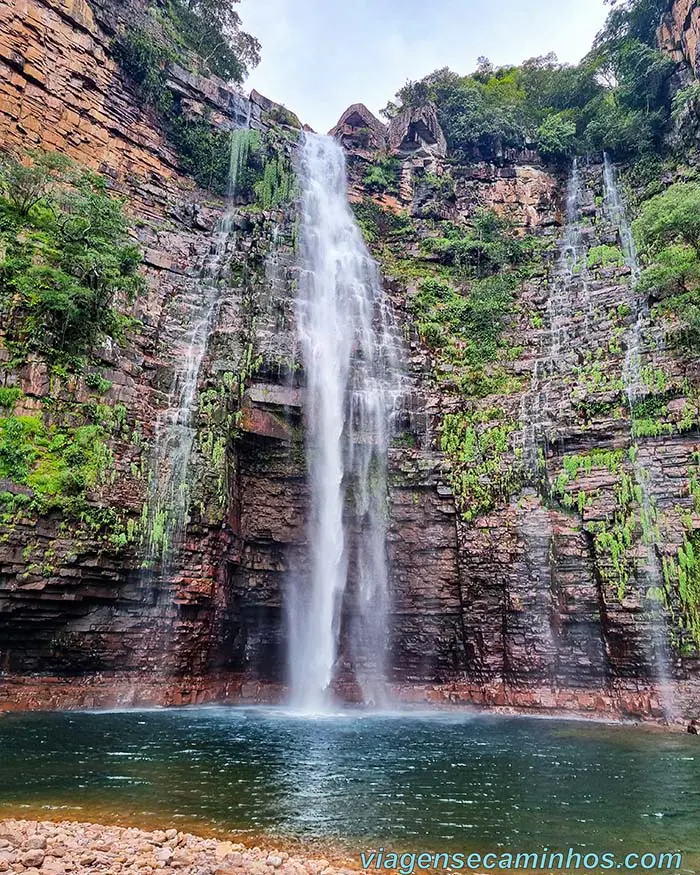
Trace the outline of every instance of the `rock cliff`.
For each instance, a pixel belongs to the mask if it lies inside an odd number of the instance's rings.
[[[660,620],[671,643],[670,675],[681,709],[691,711],[698,701],[697,649],[683,625],[677,578],[679,552],[700,527],[697,492],[698,364],[661,341],[662,328],[646,341],[643,374],[653,399],[640,430],[626,401],[622,374],[637,310],[629,272],[620,254],[620,231],[605,208],[602,164],[582,168],[584,266],[568,280],[564,277],[567,168],[548,168],[533,150],[490,150],[458,161],[447,159],[445,139],[431,104],[402,112],[386,127],[360,103],[346,110],[333,132],[347,149],[352,202],[383,269],[386,287],[406,338],[406,370],[411,386],[390,456],[389,555],[392,577],[390,678],[398,699],[660,716],[658,670],[649,647],[655,620],[643,600],[645,531],[635,472],[643,468],[655,512],[655,561],[664,566],[670,599]],[[304,567],[307,493],[303,447],[304,382],[297,369],[294,324],[294,205],[237,212],[227,251],[227,283],[199,380],[198,436],[193,461],[192,511],[183,548],[167,575],[143,567],[138,540],[95,532],[57,513],[4,517],[0,553],[0,708],[105,705],[120,702],[253,701],[278,698],[284,679],[284,594],[290,566]],[[144,251],[147,290],[132,306],[136,325],[124,347],[99,350],[100,373],[110,385],[101,402],[126,410],[110,439],[115,474],[90,497],[94,506],[115,508],[124,522],[140,520],[147,499],[158,415],[163,411],[201,287],[201,272],[225,203],[191,183],[155,114],[115,62],[111,40],[132,12],[127,3],[26,0],[0,12],[0,135],[7,146],[55,148],[105,175],[126,201],[134,235]],[[441,353],[424,311],[427,280],[442,281],[439,241],[472,227],[484,213],[495,214],[536,254],[516,276],[497,351],[476,367],[465,365],[463,336],[456,339],[451,360]],[[273,129],[281,113],[269,101],[170,65],[167,81],[189,112],[221,128]],[[95,403],[95,393],[84,377],[56,377],[39,358],[17,365],[3,349],[4,384],[23,392],[16,413]],[[695,65],[697,28],[696,4],[679,1],[664,26],[665,40]],[[370,192],[366,172],[378,161],[391,168],[396,184]],[[351,658],[343,652],[341,683],[348,698],[354,695]],[[628,538],[624,560],[606,537]]]
[[[687,65],[697,76],[700,72],[700,9],[694,0],[674,0],[668,13],[665,15],[659,30],[659,43],[680,63]]]

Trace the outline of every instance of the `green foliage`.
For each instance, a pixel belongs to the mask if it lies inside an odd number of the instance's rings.
[[[438,257],[441,263],[455,267],[460,274],[467,276],[485,277],[493,274],[507,265],[522,262],[526,255],[526,247],[523,241],[513,236],[511,224],[491,210],[482,210],[474,218],[472,228],[466,232],[463,228],[448,222],[443,223],[444,236],[437,238],[427,238],[424,242],[424,248]]]
[[[366,197],[361,201],[352,204],[353,212],[367,242],[371,244],[377,243],[381,239],[390,239],[411,232],[410,218],[406,212],[398,213],[391,210],[385,209],[370,198]]]
[[[230,81],[241,83],[248,68],[259,61],[259,42],[240,30],[240,19],[233,6],[238,0],[219,2],[212,0],[170,0],[136,23],[131,24],[112,41],[114,56],[126,74],[138,85],[144,100],[158,110],[162,117],[167,136],[180,155],[183,170],[194,178],[200,186],[225,194],[228,186],[230,151],[230,135],[213,127],[210,115],[198,118],[182,111],[181,96],[171,91],[167,83],[167,65],[174,60],[188,67],[190,61],[195,60],[203,73],[212,73]]]
[[[700,260],[693,248],[683,245],[673,245],[660,250],[655,256],[653,264],[641,273],[639,285],[639,290],[648,294],[653,292],[659,297],[666,297],[694,291],[700,289]]]
[[[87,387],[93,389],[100,394],[103,394],[111,388],[112,383],[97,373],[88,373],[85,377],[85,383]]]
[[[0,264],[0,312],[6,322],[8,343],[18,356],[33,349],[52,362],[74,367],[103,335],[120,338],[123,326],[111,305],[118,296],[130,300],[143,287],[143,281],[138,274],[140,251],[130,241],[122,201],[108,195],[104,178],[48,156],[32,155],[28,160],[29,174],[20,169],[21,161],[10,156],[3,158],[0,167],[0,240],[3,248]]]
[[[248,73],[248,68],[259,63],[260,43],[242,30],[240,17],[233,7],[237,0],[170,0],[168,11],[177,35],[188,49],[195,53],[203,71],[240,84]]]
[[[400,161],[395,157],[380,155],[367,165],[363,178],[363,186],[367,191],[375,193],[398,194],[399,190]]]
[[[19,160],[10,154],[0,156],[0,191],[3,201],[0,216],[0,230],[11,228],[13,214],[20,219],[26,219],[34,209],[44,201],[49,202],[52,195],[61,186],[72,167],[70,159],[61,153],[35,150],[27,150],[25,160]]]
[[[433,100],[450,149],[456,154],[536,144],[544,156],[554,160],[595,150],[606,150],[621,158],[639,155],[659,147],[670,123],[674,61],[657,49],[651,21],[657,25],[662,15],[658,11],[667,1],[633,0],[615,5],[591,53],[576,67],[560,64],[554,54],[528,60],[521,65],[496,68],[486,59],[480,59],[476,72],[463,77],[446,68],[438,70],[418,82],[410,82],[397,93],[397,103],[390,103],[385,112],[389,117],[405,106],[414,106]]]
[[[199,185],[223,195],[227,193],[230,167],[230,134],[216,129],[212,126],[208,118],[191,118],[175,112],[166,119],[166,126],[169,137],[178,152],[183,170],[194,178]]]
[[[590,249],[588,254],[587,267],[591,270],[601,267],[616,266],[620,267],[624,265],[624,255],[621,249],[616,246],[610,246],[606,244],[601,244]]]
[[[427,192],[430,197],[434,197],[441,200],[447,200],[453,197],[455,193],[455,185],[453,177],[449,171],[439,175],[428,172],[418,177],[418,182]]]
[[[162,108],[168,108],[173,98],[167,91],[164,72],[169,62],[176,61],[188,67],[193,61],[198,72],[220,76],[224,80],[241,84],[250,67],[258,64],[260,46],[257,40],[241,30],[240,18],[233,7],[238,0],[219,2],[212,0],[170,0],[149,10],[152,14],[130,24],[116,36],[112,44],[114,55],[124,70],[140,87],[144,96],[156,105],[163,101]]]
[[[8,410],[13,410],[19,398],[21,398],[23,394],[21,389],[13,387],[0,387],[0,408],[4,408]]]
[[[164,74],[167,64],[175,58],[175,53],[172,48],[159,41],[149,29],[132,23],[113,40],[112,47],[116,60],[128,76],[139,85],[141,93],[145,100],[166,110],[173,99],[165,84]]]
[[[650,264],[642,273],[639,285],[641,291],[663,299],[661,311],[675,317],[682,326],[677,337],[680,344],[692,352],[697,351],[700,341],[700,184],[687,182],[675,184],[644,203],[639,216],[633,225],[635,235]]]
[[[537,147],[544,158],[562,158],[571,156],[576,151],[577,127],[569,111],[561,113],[556,113],[546,118],[539,127],[537,131]]]
[[[104,483],[112,462],[112,455],[105,441],[106,434],[101,426],[92,424],[75,427],[47,426],[41,418],[36,416],[8,416],[0,418],[0,476],[26,488],[26,493],[20,491],[14,496],[7,492],[3,496],[3,504],[10,509],[21,505],[26,510],[42,514],[56,509],[70,516],[82,518],[89,514],[89,491]]]
[[[676,93],[672,103],[672,117],[674,125],[674,138],[678,146],[692,146],[700,132],[700,81],[695,81]]]
[[[420,331],[425,340],[434,347],[443,347],[448,358],[456,363],[478,365],[495,359],[505,318],[511,309],[513,301],[514,277],[506,275],[500,275],[472,283],[467,292],[460,292],[449,283],[434,279],[424,280],[411,304],[412,310]]]
[[[641,245],[653,251],[666,244],[679,242],[693,249],[700,258],[700,183],[676,183],[660,194],[652,198],[643,205],[640,215],[633,224],[634,232]]]
[[[493,510],[499,502],[508,500],[521,486],[521,477],[508,456],[511,446],[511,436],[516,429],[514,421],[484,426],[479,425],[465,413],[448,414],[443,418],[441,432],[441,450],[448,455],[451,463],[450,484],[454,492],[458,510],[465,521],[472,522],[479,516]]]
[[[265,210],[288,203],[292,196],[295,185],[295,177],[288,159],[284,155],[277,157],[272,157],[264,160],[262,177],[255,185],[255,191],[259,203]]]
[[[675,559],[670,557],[664,557],[663,564],[664,578],[667,584],[676,583],[682,611],[681,626],[690,634],[696,648],[700,648],[700,537],[697,532],[692,531],[687,533]]]

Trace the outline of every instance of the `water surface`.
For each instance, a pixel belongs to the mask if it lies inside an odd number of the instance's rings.
[[[297,717],[276,709],[200,708],[192,709],[117,712],[13,714],[0,718],[0,815],[61,817],[128,822],[159,822],[340,843],[356,851],[379,844],[404,849],[525,851],[579,846],[598,852],[683,850],[686,871],[700,871],[700,739],[616,726],[459,713],[399,715],[348,714],[314,719]]]

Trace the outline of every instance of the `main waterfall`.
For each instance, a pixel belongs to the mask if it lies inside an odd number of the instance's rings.
[[[300,153],[301,216],[299,238],[298,334],[307,386],[306,439],[311,507],[308,528],[310,567],[308,574],[299,575],[291,589],[289,604],[291,698],[294,705],[305,710],[321,710],[328,704],[343,640],[343,656],[352,663],[354,676],[365,702],[378,702],[383,696],[384,665],[388,641],[387,621],[389,594],[386,548],[387,457],[392,417],[401,389],[397,355],[397,340],[376,264],[371,257],[348,204],[344,153],[332,138],[304,133]]]

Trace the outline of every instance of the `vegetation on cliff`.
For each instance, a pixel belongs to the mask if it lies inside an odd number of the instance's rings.
[[[75,370],[103,337],[121,338],[126,322],[114,307],[115,300],[130,301],[144,283],[137,271],[141,260],[139,249],[130,240],[122,201],[107,194],[105,180],[94,173],[77,167],[62,154],[33,152],[24,161],[8,155],[0,159],[0,245],[3,249],[0,264],[0,311],[8,349],[19,362],[32,350],[54,364]]]
[[[260,62],[260,44],[256,39],[242,30],[240,18],[234,6],[240,0],[227,0],[220,2],[213,0],[168,0],[165,4],[151,5],[142,21],[132,23],[114,42],[115,55],[128,73],[142,85],[145,93],[152,97],[163,97],[162,71],[167,63],[176,61],[204,75],[214,74],[229,82],[240,84],[250,68]]]
[[[468,156],[476,149],[492,150],[499,144],[504,147],[537,147],[548,159],[605,150],[622,159],[659,150],[671,124],[673,91],[672,83],[676,68],[675,62],[656,48],[655,31],[667,0],[633,0],[616,5],[589,55],[577,67],[559,63],[553,54],[532,59],[519,66],[495,67],[485,58],[480,59],[476,72],[464,77],[443,67],[419,81],[407,83],[397,94],[397,101],[386,106],[385,113],[390,117],[406,106],[419,106],[432,99],[452,153]]]
[[[9,526],[15,517],[58,511],[80,526],[112,538],[121,528],[119,512],[97,499],[97,492],[113,475],[113,457],[108,441],[125,427],[127,412],[123,404],[110,405],[97,399],[112,386],[96,368],[100,344],[108,338],[122,342],[130,322],[124,311],[143,286],[140,249],[130,239],[123,201],[108,194],[105,180],[57,153],[32,152],[21,158],[6,154],[0,161],[0,314],[4,345],[10,357],[5,366],[7,376],[31,360],[48,363],[51,389],[37,410],[36,402],[28,404],[17,384],[0,387],[0,477],[5,482],[0,497],[4,525]],[[81,380],[84,394],[93,395],[93,400],[78,402],[74,393]]]
[[[137,85],[143,98],[158,114],[166,134],[178,154],[183,171],[193,177],[200,186],[222,194],[228,194],[233,156],[231,132],[215,126],[208,109],[200,116],[188,112],[168,80],[168,66],[175,62],[195,67],[198,72],[216,74],[230,82],[240,83],[247,70],[259,61],[259,43],[240,29],[240,20],[231,3],[216,4],[206,0],[193,0],[189,3],[172,2],[166,8],[167,16],[155,12],[128,26],[113,41],[113,51],[123,70]],[[279,107],[272,129],[264,137],[252,130],[241,164],[237,169],[237,194],[241,199],[256,200],[264,209],[288,202],[293,186],[293,173],[285,152],[283,131],[286,126],[298,127],[298,119]]]

